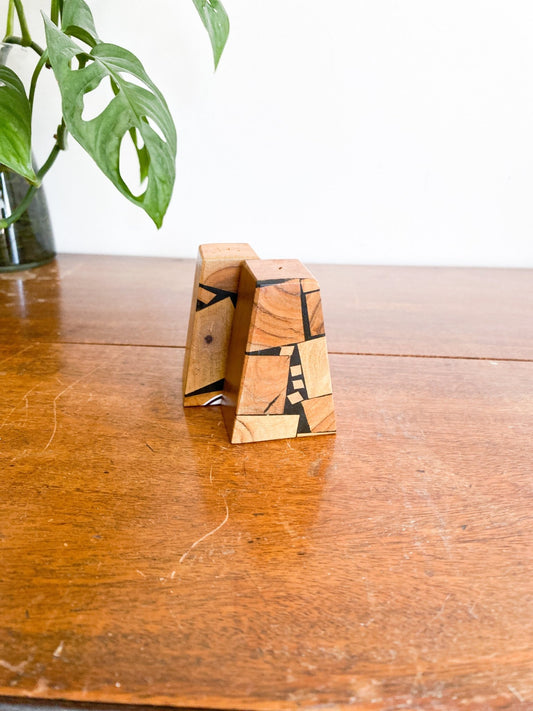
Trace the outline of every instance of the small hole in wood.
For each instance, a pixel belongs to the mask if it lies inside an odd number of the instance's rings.
[[[206,335],[204,341],[208,344],[212,343],[213,339],[213,336],[211,335]]]

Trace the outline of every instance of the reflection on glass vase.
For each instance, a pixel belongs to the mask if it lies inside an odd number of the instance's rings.
[[[55,255],[53,236],[46,200],[42,186],[35,194],[28,208],[18,220],[8,227],[0,230],[0,272],[24,269],[41,265],[51,260]],[[29,185],[24,178],[2,166],[0,161],[0,220],[10,217],[20,204],[28,191]],[[27,48],[0,42],[0,65],[4,65],[14,70],[24,84],[28,86],[33,71],[32,52]]]
[[[29,268],[45,264],[54,258],[55,252],[51,224],[45,196],[42,186],[34,196],[28,208],[18,220],[5,229],[0,229],[0,271],[11,271]],[[5,218],[10,216],[27,192],[28,184],[21,176],[12,172],[0,170],[0,217]]]

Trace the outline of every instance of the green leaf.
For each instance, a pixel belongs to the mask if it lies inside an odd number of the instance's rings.
[[[138,59],[129,51],[114,45],[103,43],[96,44],[88,54],[45,17],[45,28],[50,61],[61,92],[64,120],[70,133],[89,154],[122,194],[145,210],[159,228],[171,198],[175,176],[176,134],[173,121],[164,98],[148,76]],[[144,144],[143,159],[146,163],[138,165],[141,172],[147,176],[146,192],[138,196],[133,194],[120,174],[120,149],[123,138],[130,140],[130,129],[136,129]],[[99,115],[87,121],[82,118],[85,95],[98,87],[102,81],[110,81],[114,95]],[[73,68],[73,60],[79,57],[84,60],[78,69]],[[151,120],[157,130],[150,125]]]
[[[61,29],[66,34],[77,38],[92,47],[100,41],[95,27],[93,16],[89,7],[83,0],[66,0],[62,7],[61,14]]]
[[[27,179],[31,183],[37,185],[39,181],[33,169],[31,158],[31,108],[22,83],[14,71],[7,67],[0,65],[0,163]]]
[[[216,70],[227,40],[229,32],[229,20],[225,10],[222,4],[219,0],[192,0],[195,6],[209,35],[213,51],[215,66]]]
[[[139,161],[139,175],[141,184],[148,176],[148,170],[150,163],[150,158],[145,145],[144,144],[140,144],[136,128],[130,128],[129,133]],[[111,81],[111,87],[115,96],[119,93],[119,88]]]

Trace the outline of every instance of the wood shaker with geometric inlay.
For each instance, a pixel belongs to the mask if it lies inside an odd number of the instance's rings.
[[[224,383],[227,354],[235,308],[241,265],[244,259],[255,259],[257,255],[249,245],[244,243],[200,244],[194,281],[183,373],[183,402],[185,406],[220,404]]]
[[[335,419],[329,366],[319,285],[310,272],[298,260],[266,260],[252,259],[242,264],[237,303],[228,354],[224,392],[222,402],[224,420],[231,443],[238,443],[335,433]]]

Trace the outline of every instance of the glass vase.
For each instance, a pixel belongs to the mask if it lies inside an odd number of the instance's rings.
[[[53,235],[46,199],[41,186],[34,196],[28,208],[18,220],[8,227],[0,230],[0,272],[19,270],[38,266],[52,260],[55,255]],[[0,167],[0,218],[4,219],[10,216],[20,203],[26,194],[29,184],[19,175]],[[26,84],[30,65],[27,48],[0,43],[0,65],[11,67]]]
[[[53,234],[45,196],[42,186],[34,196],[28,208],[18,220],[6,228],[0,231],[0,271],[12,271],[40,266],[52,260],[55,256]],[[14,173],[0,170],[0,214],[2,218],[9,217],[27,192],[28,184],[22,177]]]

